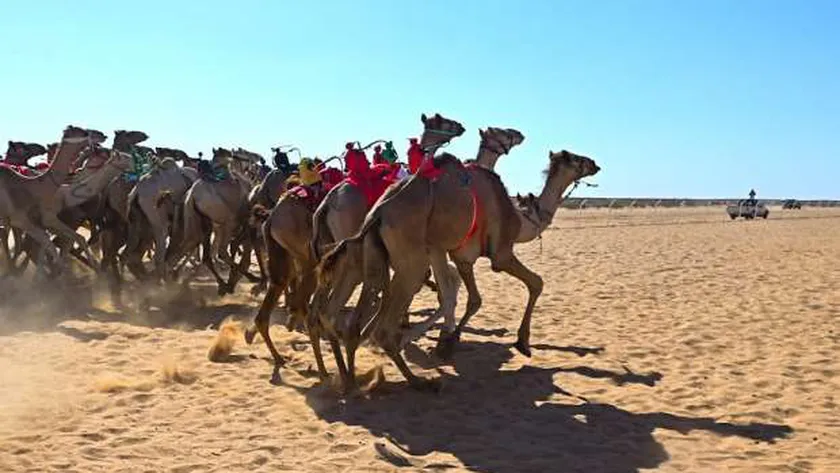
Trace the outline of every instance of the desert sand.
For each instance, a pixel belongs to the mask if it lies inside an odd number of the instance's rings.
[[[674,209],[561,210],[542,240],[517,247],[522,260],[546,280],[533,322],[534,355],[530,360],[510,349],[527,296],[524,287],[506,275],[492,273],[484,260],[476,268],[484,303],[451,364],[442,364],[429,354],[436,330],[406,350],[414,370],[443,379],[441,394],[412,392],[386,358],[368,348],[361,349],[359,371],[368,373],[368,393],[344,400],[313,374],[313,359],[304,335],[273,326],[277,347],[292,359],[272,384],[269,355],[261,340],[245,346],[235,321],[249,321],[259,303],[242,284],[237,294],[218,299],[208,281],[195,290],[206,303],[175,301],[144,317],[110,308],[101,288],[74,287],[66,291],[6,282],[0,311],[0,472],[304,472],[471,471],[509,473],[532,472],[839,472],[840,461],[840,209],[773,210],[768,221],[729,221],[722,208]],[[221,330],[235,342],[230,355],[211,363],[207,350]],[[424,288],[412,304],[413,312],[436,307],[435,294]],[[467,297],[462,288],[458,316]]]

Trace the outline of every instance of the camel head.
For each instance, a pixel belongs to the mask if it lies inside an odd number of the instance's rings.
[[[246,161],[253,164],[259,163],[260,161],[264,159],[260,154],[246,150],[240,147],[232,151],[233,156],[238,159]]]
[[[48,150],[41,145],[36,143],[30,143],[15,141],[9,141],[6,154],[6,160],[18,164],[25,164],[29,159],[46,153]]]
[[[47,158],[48,162],[51,162],[55,156],[57,152],[59,147],[59,143],[55,142],[48,144],[47,149]]]
[[[516,129],[508,128],[489,127],[485,130],[478,129],[481,140],[481,146],[490,151],[499,155],[505,155],[509,153],[511,149],[523,143],[525,138],[523,134]]]
[[[85,130],[89,133],[88,134],[89,139],[92,145],[99,145],[103,143],[107,140],[107,136],[101,131],[89,128]]]
[[[114,133],[113,148],[119,151],[125,152],[129,151],[131,147],[135,146],[149,138],[147,134],[141,131],[116,130]]]
[[[156,147],[155,150],[157,155],[162,158],[171,158],[177,161],[181,161],[185,163],[190,159],[186,152],[178,149],[169,148],[161,147]]]
[[[546,176],[546,185],[550,186],[555,182],[561,183],[566,186],[583,178],[595,175],[600,171],[600,167],[591,158],[573,153],[565,150],[558,152],[549,151],[549,155],[550,163],[549,167],[545,172]]]
[[[84,163],[83,168],[93,170],[101,168],[111,157],[111,150],[107,148],[96,146],[88,151],[84,158]]]
[[[71,125],[64,129],[62,141],[65,142],[71,142],[80,143],[84,141],[95,143],[101,138],[103,142],[105,137],[101,132]]]
[[[229,149],[221,148],[212,148],[213,158],[212,156],[212,161],[217,164],[226,164],[232,162],[233,157],[233,153]]]
[[[420,146],[425,149],[436,147],[449,142],[453,139],[462,135],[466,131],[462,124],[456,121],[442,116],[438,113],[431,117],[427,117],[425,113],[421,115],[421,121],[424,126],[424,131],[421,138]]]

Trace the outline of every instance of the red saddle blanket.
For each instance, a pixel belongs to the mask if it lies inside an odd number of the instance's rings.
[[[39,174],[29,167],[24,165],[14,164],[3,161],[0,161],[0,168],[4,168],[16,173],[22,176],[27,177],[35,177],[39,175]]]
[[[362,172],[352,171],[345,177],[344,181],[360,190],[366,197],[368,208],[372,207],[374,203],[378,200],[389,186],[398,180],[397,174],[399,169],[398,165],[386,164],[375,164],[368,169]]]
[[[287,191],[290,194],[303,201],[308,208],[313,211],[316,209],[328,192],[329,190],[323,185],[298,185],[291,188]]]

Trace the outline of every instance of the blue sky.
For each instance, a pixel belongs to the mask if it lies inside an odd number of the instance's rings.
[[[55,141],[70,122],[103,130],[140,129],[152,136],[148,144],[208,152],[212,146],[240,146],[268,155],[270,145],[294,143],[313,156],[336,154],[348,140],[394,139],[403,158],[408,137],[421,133],[420,114],[438,112],[462,121],[468,131],[447,150],[465,158],[476,154],[479,126],[515,127],[526,135],[525,143],[501,160],[497,168],[511,191],[538,191],[549,149],[567,149],[593,157],[602,167],[597,189],[579,188],[575,195],[722,197],[745,195],[751,186],[763,197],[840,198],[840,2],[813,0],[627,0],[621,1],[507,0],[214,1],[1,1],[0,51],[2,104],[0,140]]]

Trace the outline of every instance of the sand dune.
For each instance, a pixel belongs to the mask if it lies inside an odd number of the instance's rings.
[[[519,247],[523,261],[545,278],[545,289],[534,316],[532,359],[511,352],[527,291],[508,276],[492,273],[485,261],[476,268],[484,302],[451,365],[441,365],[427,354],[436,332],[406,350],[415,370],[444,379],[440,395],[412,392],[384,356],[362,348],[358,368],[372,374],[381,366],[385,377],[368,395],[341,401],[330,387],[318,382],[306,337],[277,326],[272,329],[278,348],[292,359],[272,384],[269,355],[261,341],[245,346],[235,324],[224,325],[234,343],[207,358],[223,319],[249,320],[259,303],[242,286],[237,294],[217,300],[209,283],[196,289],[207,304],[175,300],[145,318],[112,310],[99,289],[75,286],[62,292],[6,282],[0,316],[0,472],[162,472],[349,471],[612,472],[840,472],[840,209],[774,210],[768,221],[729,221],[720,208],[561,211],[542,240]],[[425,288],[414,301],[412,311],[435,307],[437,298]]]

